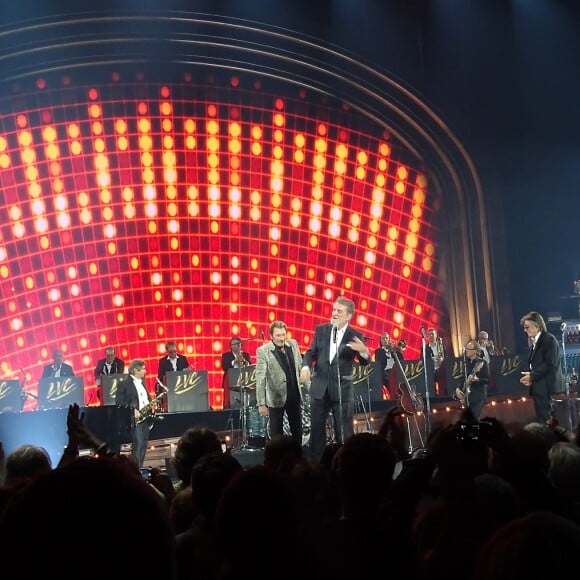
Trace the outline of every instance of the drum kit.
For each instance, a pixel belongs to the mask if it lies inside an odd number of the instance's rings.
[[[240,417],[239,423],[240,435],[240,439],[239,450],[257,450],[261,449],[265,446],[266,436],[266,426],[267,418],[260,416],[256,402],[255,385],[231,385],[230,390],[240,395],[237,397],[232,397],[233,404],[233,408],[239,407]]]
[[[232,397],[232,401],[237,401],[239,405],[240,417],[239,425],[240,431],[240,450],[260,450],[264,448],[267,440],[270,438],[269,423],[268,417],[264,417],[260,415],[256,401],[255,385],[235,385],[230,387],[230,390],[239,393],[239,397]],[[308,445],[310,437],[310,406],[309,395],[305,394],[303,403],[302,410],[303,445]],[[285,414],[284,417],[284,434],[290,434],[289,422]]]

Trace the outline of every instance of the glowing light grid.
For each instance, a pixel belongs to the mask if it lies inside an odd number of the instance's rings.
[[[372,337],[387,329],[395,339],[406,338],[409,358],[419,354],[418,326],[440,323],[441,309],[438,290],[433,201],[429,199],[427,179],[412,158],[379,127],[337,103],[309,101],[304,94],[288,96],[247,88],[238,80],[218,90],[184,82],[166,86],[146,82],[57,88],[48,91],[44,82],[37,84],[42,95],[20,95],[19,107],[2,115],[0,129],[1,224],[0,229],[0,326],[4,340],[0,374],[9,379],[24,366],[35,383],[54,348],[62,348],[77,374],[84,376],[88,400],[92,400],[93,369],[107,344],[115,345],[126,362],[138,356],[148,361],[148,376],[154,375],[166,341],[172,338],[199,369],[210,370],[210,405],[221,407],[220,354],[233,334],[246,338],[252,355],[272,319],[284,319],[305,351],[316,323],[328,321],[332,300],[340,293],[352,298],[358,307],[353,324]]]

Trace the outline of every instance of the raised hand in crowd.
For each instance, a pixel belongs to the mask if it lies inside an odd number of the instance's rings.
[[[103,442],[84,425],[84,412],[80,412],[80,409],[77,403],[72,403],[69,407],[67,415],[67,428],[68,442],[64,452],[58,464],[58,467],[68,464],[78,456],[80,447],[91,449],[98,454],[112,454],[105,443]]]
[[[399,407],[394,407],[387,412],[379,429],[378,434],[382,437],[386,438],[395,452],[399,461],[403,461],[409,457],[409,453],[404,430],[401,425],[401,411]]]

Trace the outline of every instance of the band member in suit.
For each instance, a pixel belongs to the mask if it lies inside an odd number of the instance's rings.
[[[382,386],[388,394],[390,399],[395,399],[397,395],[397,391],[396,387],[391,391],[390,380],[391,370],[395,367],[396,363],[395,356],[402,362],[404,358],[402,345],[394,345],[391,341],[390,336],[388,332],[383,332],[380,336],[380,347],[375,350],[374,355],[375,364],[378,371],[382,378]]]
[[[328,413],[332,410],[335,441],[344,442],[354,431],[353,426],[354,404],[353,365],[355,359],[364,366],[370,362],[370,354],[367,348],[362,334],[350,326],[349,322],[354,314],[355,304],[350,300],[341,296],[335,300],[332,310],[331,322],[316,326],[311,345],[303,357],[300,382],[306,386],[310,381],[311,423],[311,436],[310,455],[312,461],[319,462],[326,444],[326,420]]]
[[[124,373],[125,365],[124,361],[116,357],[115,347],[108,346],[105,350],[105,358],[98,360],[97,364],[94,370],[94,374],[96,383],[99,387],[101,384],[101,378],[103,375],[122,374]]]
[[[474,418],[479,420],[483,410],[487,401],[487,392],[489,381],[489,368],[488,364],[484,358],[480,345],[475,341],[470,341],[465,345],[464,358],[464,371],[465,379],[462,388],[457,388],[455,395],[458,400],[472,411]]]
[[[234,368],[239,368],[253,364],[252,363],[250,353],[243,351],[243,342],[241,338],[237,337],[232,337],[229,342],[230,350],[222,353],[221,358],[221,365],[224,372],[222,381],[223,395],[223,408],[226,409],[231,407],[229,382],[229,369]]]
[[[480,347],[481,351],[481,355],[484,360],[490,365],[492,357],[496,354],[495,344],[489,338],[488,332],[484,331],[480,331],[478,334],[477,341]]]
[[[151,401],[150,396],[145,386],[144,380],[146,372],[146,365],[144,360],[138,359],[133,359],[129,365],[128,370],[128,376],[121,381],[118,385],[115,400],[115,405],[129,408],[130,420],[130,431],[132,446],[131,454],[140,468],[142,467],[145,459],[147,445],[150,428],[150,419],[145,418],[141,420],[141,412],[151,407]],[[148,415],[144,411],[143,415]]]
[[[302,366],[302,357],[296,340],[287,338],[287,327],[283,321],[275,321],[270,324],[269,331],[272,341],[259,347],[256,352],[256,396],[259,414],[264,417],[269,417],[270,437],[279,434],[283,434],[283,419],[286,412],[291,436],[302,444],[302,398],[299,373]]]
[[[520,321],[524,331],[527,335],[530,348],[528,360],[528,370],[521,372],[520,383],[529,388],[529,393],[533,399],[536,421],[544,423],[549,419],[551,408],[551,395],[563,391],[563,379],[561,368],[560,348],[557,338],[547,331],[547,327],[542,315],[533,311],[524,315]]]
[[[442,339],[438,335],[436,328],[429,328],[427,331],[428,342],[426,346],[426,356],[432,359],[436,377],[446,355]]]
[[[53,354],[53,363],[44,367],[42,375],[42,378],[63,377],[70,377],[74,376],[74,372],[72,366],[68,364],[63,362],[63,351],[56,349]]]
[[[223,384],[225,389],[227,387],[228,373],[229,370],[247,366],[252,364],[252,355],[248,352],[242,349],[244,343],[241,338],[234,336],[230,340],[230,349],[222,354],[222,369],[224,372]]]
[[[156,395],[160,394],[161,385],[167,385],[166,376],[167,372],[187,370],[191,368],[191,366],[186,356],[177,353],[177,346],[175,341],[169,341],[165,346],[167,355],[163,357],[159,360],[157,377],[158,377],[159,382],[156,387]],[[163,397],[159,402],[159,406],[162,411],[167,411],[167,398]]]

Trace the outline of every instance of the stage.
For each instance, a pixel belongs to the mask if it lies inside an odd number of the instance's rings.
[[[245,430],[240,427],[240,410],[213,410],[209,411],[158,414],[151,429],[146,465],[165,467],[165,459],[173,456],[175,444],[182,433],[189,427],[207,427],[217,432],[234,453],[239,453],[245,464],[262,460],[260,449],[265,444],[266,432],[263,427],[256,428],[255,417],[246,423]],[[27,443],[43,446],[50,454],[53,465],[57,464],[67,443],[66,423],[67,409],[53,409],[41,411],[0,413],[0,439],[7,454],[18,446]],[[424,413],[412,418],[407,425],[406,417],[400,417],[409,440],[409,445],[415,448],[421,446],[428,430],[438,424],[447,424],[458,420],[462,409],[458,402],[448,397],[432,397],[424,411],[429,410],[429,427],[425,425],[426,417]],[[109,405],[98,407],[82,407],[87,427],[114,449],[121,451],[127,449],[129,441],[123,434],[123,422],[122,409]],[[518,422],[524,424],[533,418],[533,406],[529,397],[500,395],[490,395],[482,416],[493,416],[506,423]],[[358,403],[355,416],[355,432],[368,431],[377,433],[387,412],[398,405],[397,400],[382,400],[369,403],[362,401]],[[572,429],[577,425],[580,414],[580,399],[575,396],[568,399],[562,396],[554,402],[555,415],[560,424]]]

